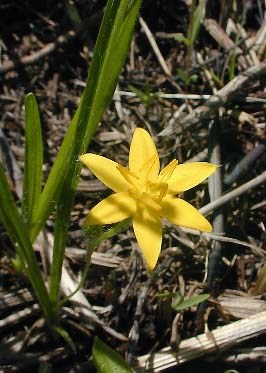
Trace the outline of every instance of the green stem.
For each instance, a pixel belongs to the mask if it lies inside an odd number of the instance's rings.
[[[189,18],[189,22],[188,35],[187,39],[188,39],[187,49],[186,64],[186,79],[188,79],[190,71],[191,62],[192,50],[193,46],[192,41],[192,36],[193,20],[193,16],[195,9],[195,0],[192,0],[192,1]]]
[[[104,233],[101,226],[91,226],[88,230],[84,230],[85,235],[88,240],[88,246],[86,258],[86,263],[85,268],[83,272],[81,280],[79,284],[75,290],[70,294],[61,300],[58,304],[58,308],[60,308],[84,286],[89,270],[91,261],[91,257],[94,249],[103,241],[112,237],[118,234],[122,231],[128,229],[131,225],[131,217],[123,221],[116,224],[116,225],[105,232]]]

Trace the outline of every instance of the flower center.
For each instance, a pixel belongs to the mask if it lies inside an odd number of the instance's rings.
[[[153,168],[155,160],[154,158],[150,158],[143,166],[138,175],[132,172],[125,167],[118,165],[117,168],[129,185],[128,191],[130,195],[140,202],[153,210],[157,213],[160,213],[161,209],[161,202],[167,193],[168,189],[167,181],[171,176],[174,171],[178,161],[174,160],[167,165],[160,173],[154,181]]]

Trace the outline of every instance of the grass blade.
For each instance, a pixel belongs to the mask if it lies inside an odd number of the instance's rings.
[[[177,299],[175,298],[173,298],[172,304],[172,308],[176,310],[177,311],[181,311],[190,307],[195,306],[204,301],[208,299],[211,296],[208,294],[202,294],[193,296],[188,299],[184,300],[185,299],[180,299],[179,294],[177,294]]]
[[[127,44],[124,49],[124,55],[116,69],[116,76],[109,75],[110,70],[108,67],[116,51],[113,47],[116,39],[116,45],[119,44],[119,37],[121,29],[121,25],[125,20],[126,11],[132,14],[130,24],[127,32],[130,36],[128,38],[128,44],[132,36],[134,24],[141,1],[142,0],[134,0],[128,9],[129,0],[116,0],[108,2],[105,13],[96,44],[94,55],[84,92],[78,109],[71,123],[48,179],[46,183],[37,208],[31,233],[31,240],[34,240],[44,225],[58,198],[62,187],[64,177],[69,169],[74,170],[73,166],[79,154],[86,150],[104,110],[111,99],[116,83],[118,75],[124,63],[128,46]],[[112,81],[108,88],[105,86],[107,81]],[[77,168],[77,174],[79,174],[78,167]],[[71,166],[68,164],[72,162]]]
[[[58,201],[55,228],[55,235],[50,286],[50,298],[52,302],[56,304],[58,300],[62,266],[65,246],[70,216],[81,166],[77,159],[80,154],[85,152],[101,118],[106,107],[109,103],[112,97],[117,81],[117,79],[126,58],[128,49],[141,1],[136,0],[128,7],[128,0],[121,1],[109,1],[100,31],[92,64],[85,89],[79,109],[79,113],[77,121],[75,125],[75,141],[71,146],[71,155],[68,159],[68,166],[64,176],[62,189]],[[112,27],[110,29],[110,16],[113,21]],[[117,5],[112,9],[112,4]]]
[[[97,337],[95,337],[92,353],[94,363],[97,369],[98,373],[114,372],[119,373],[133,373],[133,371],[116,351],[111,348],[103,342]]]
[[[2,165],[0,162],[0,218],[15,247],[20,258],[22,259],[29,278],[42,308],[45,316],[48,322],[53,320],[52,310],[50,304],[49,298],[45,287],[33,248],[28,235],[26,227],[19,213],[14,199],[5,176],[4,170]]]
[[[24,173],[23,187],[22,210],[22,214],[24,221],[27,225],[29,230],[30,231],[35,209],[36,209],[41,194],[42,184],[43,147],[40,118],[39,113],[38,106],[34,95],[31,93],[25,96],[25,144],[26,142],[25,150]]]
[[[205,0],[200,0],[200,1],[193,15],[191,27],[191,34],[189,37],[191,45],[192,46],[193,46],[195,42],[199,32],[201,21],[204,15],[205,9]]]

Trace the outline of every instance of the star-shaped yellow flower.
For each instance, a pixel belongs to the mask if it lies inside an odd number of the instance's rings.
[[[134,232],[147,264],[149,271],[155,267],[160,253],[162,240],[162,218],[166,218],[174,224],[207,232],[212,231],[212,226],[198,210],[182,199],[174,197],[179,193],[185,191],[197,185],[213,173],[217,169],[216,165],[204,162],[198,162],[179,165],[177,160],[172,160],[160,173],[160,162],[154,141],[146,130],[137,127],[134,133],[130,148],[129,159],[129,167],[127,168],[107,158],[90,153],[82,155],[80,159],[91,171],[95,176],[116,193],[104,199],[93,208],[85,219],[84,226],[93,225],[113,224],[132,216]]]

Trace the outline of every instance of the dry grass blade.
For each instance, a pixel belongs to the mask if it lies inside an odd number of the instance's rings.
[[[208,289],[212,289],[215,283],[220,276],[221,266],[222,244],[220,241],[214,241],[209,256],[207,272],[207,277],[206,284]],[[216,164],[221,164],[222,162],[221,156],[220,135],[220,123],[218,122],[212,121],[209,127],[209,144],[210,162]],[[221,197],[222,193],[222,173],[219,167],[216,172],[208,178],[209,192],[211,202]],[[219,234],[224,233],[224,214],[222,209],[220,209],[215,211],[213,218],[213,232]]]
[[[224,362],[231,364],[256,364],[259,360],[259,362],[264,363],[266,362],[266,347],[252,347],[248,348],[235,348],[231,350],[233,351],[222,353],[224,354],[219,355],[218,360]],[[205,359],[209,362],[209,361],[213,361],[215,360],[217,365],[217,358],[210,357],[210,358]]]
[[[206,28],[210,34],[217,42],[220,45],[227,51],[231,51],[235,48],[235,44],[218,23],[213,19],[207,19],[203,22]],[[246,69],[248,67],[244,57],[243,56],[243,51],[238,47],[236,47],[236,53],[239,57],[238,56],[239,63],[242,69]]]
[[[0,321],[0,328],[3,329],[3,328],[12,326],[14,323],[18,323],[23,320],[28,318],[34,314],[38,313],[40,312],[40,308],[38,304],[34,304],[33,306],[24,308],[23,310],[18,311],[15,313],[13,313]]]
[[[231,200],[239,196],[253,188],[265,182],[266,180],[266,171],[264,171],[264,172],[248,182],[226,194],[212,202],[206,205],[200,209],[200,212],[205,215],[221,206],[225,204]]]
[[[249,317],[258,313],[266,310],[266,301],[257,297],[252,297],[244,293],[231,291],[227,291],[218,297],[219,304],[222,306],[224,312],[234,317],[239,319],[243,319]]]
[[[143,29],[146,35],[155,54],[163,70],[167,76],[171,76],[171,73],[163,57],[157,44],[153,35],[148,27],[148,26],[142,17],[139,17],[139,19],[141,26]]]
[[[121,341],[126,341],[127,339],[125,336],[106,325],[99,318],[93,310],[92,307],[83,293],[80,289],[72,296],[70,300],[76,308],[76,310],[84,320],[90,324],[94,323],[102,328],[106,332],[111,335],[115,338]],[[73,280],[64,264],[62,270],[61,289],[62,293],[66,296],[71,294],[77,289],[78,285],[77,281]],[[46,244],[50,261],[52,260],[52,256],[53,238],[52,234],[48,233],[47,235]]]
[[[196,108],[193,113],[179,118],[178,122],[172,123],[159,134],[161,136],[170,136],[174,133],[179,133],[181,128],[186,129],[196,125],[200,122],[205,119],[210,118],[211,114],[216,111],[230,101],[231,97],[239,92],[241,92],[247,84],[253,81],[266,74],[266,62],[264,61],[259,64],[248,69],[242,72],[228,83],[214,95],[202,105]]]
[[[237,321],[214,330],[183,341],[180,343],[178,351],[172,351],[170,347],[167,347],[154,354],[148,354],[138,358],[138,366],[145,371],[154,372],[161,372],[171,367],[177,366],[197,358],[219,351],[225,350],[239,343],[266,333],[266,311],[263,311],[243,320]]]
[[[266,20],[265,18],[261,26],[256,35],[255,44],[254,42],[253,48],[257,53],[260,59],[264,54],[265,56],[266,46]]]

